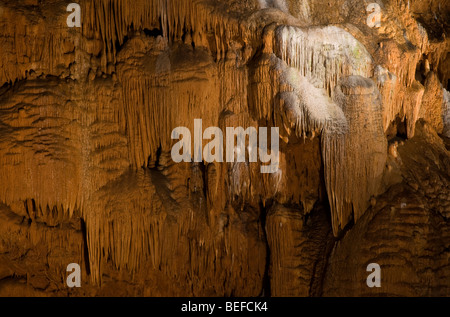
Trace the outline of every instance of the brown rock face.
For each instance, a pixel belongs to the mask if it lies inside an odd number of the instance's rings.
[[[380,24],[375,27],[366,2],[354,0],[244,0],[79,0],[81,27],[68,27],[67,0],[21,0],[0,2],[0,296],[450,296],[450,83],[450,5],[435,0],[378,0]],[[80,264],[81,287],[68,287],[68,264]],[[379,287],[369,287],[370,263],[380,266]]]

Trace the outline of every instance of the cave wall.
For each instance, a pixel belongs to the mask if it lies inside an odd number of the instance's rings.
[[[449,254],[448,216],[450,212],[449,95],[449,6],[437,1],[377,1],[382,11],[381,28],[369,28],[365,2],[353,0],[320,1],[151,0],[80,0],[82,21],[80,29],[67,27],[67,1],[18,0],[0,2],[0,295],[59,296],[254,296],[403,295],[408,296],[449,295]],[[261,162],[173,162],[171,155],[173,129],[183,126],[194,132],[194,119],[202,119],[202,127],[244,127],[279,127],[280,141],[279,165],[275,173],[261,173]],[[71,289],[64,285],[68,263],[81,263],[83,287]],[[383,269],[382,288],[370,289],[365,282],[367,264],[377,262]]]

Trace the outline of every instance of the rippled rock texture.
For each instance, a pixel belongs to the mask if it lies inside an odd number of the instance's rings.
[[[450,5],[442,0],[377,0],[381,22],[374,28],[367,7],[371,1],[345,0],[79,0],[82,27],[67,27],[68,0],[1,0],[0,7],[0,296],[450,296],[450,36]],[[201,119],[203,130],[208,127],[279,128],[279,164],[275,173],[261,173],[261,161],[253,162],[248,154],[243,162],[198,161],[175,163],[171,156],[173,128],[184,127],[194,132],[194,119]],[[69,288],[66,284],[68,263],[80,263],[82,288]],[[367,287],[367,267],[372,262],[381,267],[381,287]]]

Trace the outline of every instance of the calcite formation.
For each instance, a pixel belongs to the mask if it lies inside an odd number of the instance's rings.
[[[442,0],[374,0],[380,11],[380,25],[372,28],[368,0],[79,0],[81,28],[67,25],[69,0],[1,0],[0,11],[0,296],[445,296],[450,296],[450,38],[450,5]],[[194,150],[194,127],[200,118],[203,127],[234,128],[279,128],[279,159],[276,171],[261,174],[265,162],[250,160],[251,146],[247,142],[245,160],[174,162],[171,152],[176,141],[171,131],[181,126],[191,131]],[[69,288],[66,282],[68,264],[80,264],[82,287]],[[366,267],[372,262],[381,266],[381,287],[368,287]],[[233,144],[224,141],[223,154]]]

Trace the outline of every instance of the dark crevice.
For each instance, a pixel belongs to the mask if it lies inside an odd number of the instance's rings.
[[[116,54],[121,51],[121,50],[127,42],[129,39],[129,37],[128,36],[124,36],[124,38],[120,42],[118,38],[115,42],[115,48]]]
[[[82,218],[80,218],[82,235],[83,239],[83,246],[84,262],[87,275],[90,275],[90,266],[89,253],[87,239],[86,223],[85,222]]]
[[[33,218],[37,218],[36,211],[37,211],[36,204],[34,199],[27,199],[22,202],[24,202],[25,210],[27,214],[27,219],[29,226],[32,222]],[[31,201],[31,206],[30,204]]]
[[[195,44],[193,40],[192,39],[192,32],[188,30],[185,28],[183,28],[183,34],[181,38],[181,40],[185,43],[189,45],[190,44],[195,50]],[[191,41],[189,44],[188,40],[188,36],[190,37]]]
[[[208,186],[207,179],[207,169],[205,164],[203,161],[199,163],[199,168],[202,174],[203,188],[203,192],[205,200],[207,199],[207,184]]]
[[[147,28],[146,27],[143,31],[146,36],[151,37],[156,37],[161,36],[163,35],[161,30],[156,28],[155,28],[151,30]]]
[[[407,130],[407,122],[406,118],[402,120],[402,119],[397,116],[390,124],[387,130],[386,131],[386,137],[388,141],[399,140],[406,140],[408,139]]]
[[[161,167],[160,158],[161,160],[162,151],[162,147],[160,144],[156,152],[154,159],[153,160],[152,155],[148,157],[147,164],[147,168],[155,170],[158,170],[159,167]],[[144,165],[143,167],[145,167]]]
[[[397,132],[396,137],[400,138],[404,140],[406,140],[408,139],[407,130],[407,125],[406,118],[405,120],[401,122],[397,129]]]
[[[31,220],[30,209],[29,211],[27,200],[25,200],[23,201],[26,213],[28,217],[28,224],[31,224]]]
[[[269,210],[268,205],[267,204],[265,208],[261,201],[260,204],[260,220],[262,228],[264,238],[264,242],[266,246],[266,256],[265,269],[263,278],[262,293],[259,295],[262,297],[271,297],[270,271],[271,253],[269,243],[268,243],[266,227],[267,210]]]
[[[347,233],[348,232],[352,229],[355,223],[354,218],[354,213],[352,209],[352,211],[351,218],[349,222],[343,227],[345,228],[339,228],[339,231],[337,237],[335,238],[337,242],[338,241],[341,240]]]
[[[425,54],[423,54],[422,58],[416,66],[415,79],[423,85],[425,85],[426,76],[427,76],[429,69],[429,65],[427,65],[428,61],[428,56]]]
[[[317,234],[317,228],[324,226],[328,229],[323,232],[320,228],[322,240],[319,248],[318,256],[313,266],[311,279],[309,289],[309,297],[319,297],[323,296],[323,288],[327,269],[331,253],[336,243],[336,240],[332,233],[331,224],[327,218],[329,210],[320,204],[314,209],[310,225],[306,225],[310,228],[312,234]]]
[[[323,297],[323,288],[328,267],[329,260],[332,252],[336,244],[336,240],[333,237],[331,231],[330,231],[325,247],[325,249],[321,261],[322,266],[319,267],[319,261],[315,265],[314,271],[315,275],[314,275],[311,283],[310,294],[311,297]],[[320,274],[319,272],[320,269]]]
[[[445,39],[446,29],[449,25],[448,26],[448,21],[449,15],[443,14],[436,15],[432,16],[433,15],[417,14],[417,13],[413,15],[416,20],[425,28],[430,41],[442,41]]]
[[[160,145],[157,150],[156,155],[155,168],[157,168],[161,166],[160,161],[161,157],[162,149],[161,145]]]
[[[342,240],[349,231],[351,231],[355,224],[354,217],[354,212],[352,209],[351,219],[344,228],[340,229],[336,238],[331,232],[328,239],[323,257],[323,262],[322,273],[320,276],[320,282],[315,294],[313,296],[323,297],[323,287],[328,267],[329,260],[332,252],[338,241]]]

